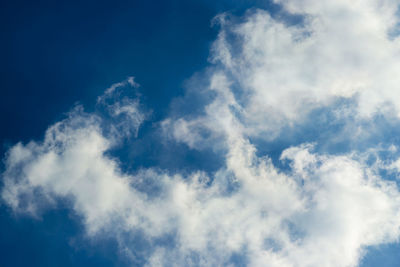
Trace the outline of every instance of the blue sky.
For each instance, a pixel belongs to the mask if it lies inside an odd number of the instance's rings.
[[[324,0],[228,1],[184,0],[152,1],[62,1],[1,1],[0,6],[1,33],[0,52],[0,99],[1,151],[0,266],[277,266],[397,266],[399,261],[400,213],[400,142],[399,45],[397,35],[399,2],[394,0],[359,2]]]

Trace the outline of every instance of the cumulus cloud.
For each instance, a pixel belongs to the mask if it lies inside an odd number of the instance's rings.
[[[41,142],[19,143],[12,147],[6,155],[1,197],[13,210],[38,216],[61,199],[69,200],[72,210],[81,216],[89,236],[108,234],[117,239],[121,252],[137,265],[160,266],[233,266],[242,264],[250,266],[357,266],[367,247],[397,241],[400,234],[400,194],[396,181],[384,175],[399,173],[398,145],[380,139],[374,143],[362,143],[366,147],[337,153],[318,151],[317,146],[331,141],[317,135],[309,142],[290,145],[279,151],[280,156],[275,163],[270,155],[260,155],[260,147],[254,140],[260,138],[274,142],[285,130],[292,130],[313,120],[313,112],[330,112],[332,120],[342,121],[363,131],[366,121],[375,132],[383,131],[372,122],[376,114],[397,122],[400,104],[397,91],[399,63],[398,41],[392,30],[397,22],[397,1],[305,1],[277,0],[287,12],[303,15],[302,23],[292,25],[261,10],[253,10],[237,20],[230,20],[228,15],[217,17],[222,27],[209,59],[215,64],[208,69],[204,92],[211,96],[198,113],[187,116],[178,113],[167,117],[159,124],[167,138],[186,144],[192,150],[211,148],[224,159],[220,167],[214,174],[198,169],[192,173],[164,170],[156,166],[127,173],[121,170],[118,158],[112,157],[109,152],[124,140],[137,138],[137,132],[147,115],[136,96],[125,95],[124,87],[139,87],[133,78],[113,85],[98,100],[99,112],[87,113],[80,107],[73,110],[66,119],[50,126]],[[357,134],[348,134],[356,128],[346,127],[340,138],[352,141]],[[337,103],[344,99],[350,103],[345,109]],[[393,130],[399,124],[393,123],[386,126]],[[329,126],[331,122],[327,120],[319,123]]]
[[[229,16],[220,16],[221,31],[214,45],[211,60],[218,63],[225,74],[236,86],[231,90],[240,97],[244,120],[249,127],[249,134],[261,134],[276,136],[284,125],[289,125],[304,119],[311,110],[322,105],[328,105],[338,98],[357,98],[357,112],[362,116],[370,116],[392,104],[398,115],[399,97],[397,87],[399,83],[396,73],[399,73],[399,41],[394,30],[398,22],[397,11],[398,1],[289,1],[278,1],[289,14],[300,14],[303,18],[301,23],[290,25],[283,19],[279,20],[272,18],[268,12],[261,10],[252,11],[239,23],[230,21]]]
[[[398,236],[400,195],[395,184],[381,179],[373,169],[349,156],[325,156],[312,153],[311,145],[289,148],[282,153],[282,160],[290,162],[291,171],[285,174],[276,169],[268,158],[258,158],[255,154],[255,148],[244,139],[236,135],[232,137],[226,165],[211,177],[199,171],[187,177],[179,175],[170,176],[158,171],[149,169],[133,174],[124,174],[119,170],[117,161],[104,155],[112,144],[102,134],[97,120],[93,116],[74,113],[71,117],[49,128],[43,143],[16,144],[9,152],[4,175],[5,187],[2,193],[3,199],[16,211],[35,213],[42,201],[55,202],[58,197],[69,199],[75,212],[83,217],[83,222],[90,236],[107,232],[117,237],[122,250],[134,260],[138,257],[135,246],[130,244],[123,236],[139,230],[152,245],[146,252],[151,266],[181,265],[203,266],[233,264],[232,255],[239,254],[250,266],[354,266],[362,254],[364,246],[394,241]],[[173,244],[159,245],[158,240],[173,234]]]

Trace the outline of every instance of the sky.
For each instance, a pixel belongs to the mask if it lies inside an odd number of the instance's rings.
[[[1,156],[0,177],[0,266],[202,266],[347,267],[398,266],[400,245],[400,75],[399,0],[251,0],[47,1],[17,1],[0,1],[0,126]]]

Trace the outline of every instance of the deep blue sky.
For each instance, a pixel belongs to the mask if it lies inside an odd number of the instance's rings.
[[[261,6],[257,1],[241,1],[181,0],[159,1],[154,0],[142,1],[20,1],[0,1],[0,30],[1,34],[0,51],[1,68],[0,86],[2,91],[0,119],[1,125],[8,125],[1,132],[1,138],[12,143],[32,136],[39,138],[50,123],[55,121],[77,101],[89,107],[94,104],[94,99],[113,83],[123,80],[128,76],[134,76],[142,86],[142,91],[147,103],[158,115],[166,109],[172,97],[182,94],[182,82],[195,72],[201,70],[206,64],[210,44],[216,37],[217,29],[210,27],[210,21],[217,14],[223,11],[242,12],[248,7]]]
[[[183,94],[183,83],[196,72],[205,69],[211,43],[216,37],[218,29],[210,27],[210,20],[220,12],[229,11],[238,14],[251,7],[266,8],[275,13],[278,7],[266,1],[214,0],[187,0],[105,1],[4,1],[0,2],[0,91],[0,126],[1,155],[11,145],[19,141],[25,142],[34,139],[41,139],[46,128],[61,118],[77,101],[90,109],[95,104],[95,100],[109,85],[134,75],[140,85],[145,104],[153,111],[153,121],[164,116],[172,99]],[[85,240],[82,236],[83,230],[78,218],[66,206],[47,212],[41,220],[12,215],[7,207],[0,206],[0,266],[121,266],[128,263],[119,257],[115,243],[111,240],[96,242]],[[382,263],[383,253],[376,249],[364,262],[365,266],[377,266],[372,264],[378,261]],[[395,266],[398,247],[391,246],[389,257],[385,256],[388,263],[381,266]],[[194,162],[197,156],[192,154]]]

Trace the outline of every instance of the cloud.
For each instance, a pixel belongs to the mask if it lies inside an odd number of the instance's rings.
[[[239,23],[228,16],[219,16],[221,30],[212,50],[211,60],[219,64],[221,70],[235,86],[231,89],[240,99],[243,119],[251,135],[261,134],[274,137],[278,135],[282,127],[305,119],[310,111],[318,107],[328,105],[338,98],[357,98],[357,113],[361,116],[369,116],[392,105],[398,115],[399,97],[397,88],[399,67],[399,42],[396,35],[391,34],[398,22],[397,11],[398,1],[289,1],[275,1],[281,4],[286,11],[304,16],[301,24],[287,25],[284,19],[278,20],[271,17],[267,11],[257,10],[249,12]]]
[[[386,175],[399,173],[398,144],[386,138],[382,131],[398,132],[399,98],[396,91],[398,66],[398,39],[390,32],[397,22],[395,1],[294,1],[278,1],[286,11],[302,15],[304,19],[299,25],[289,25],[282,19],[272,18],[266,11],[254,10],[235,20],[226,15],[218,17],[221,29],[209,59],[213,62],[204,75],[202,94],[205,102],[200,111],[187,115],[176,111],[159,123],[165,138],[185,144],[192,150],[211,149],[224,160],[219,169],[211,174],[199,169],[190,173],[161,169],[155,166],[131,172],[121,171],[119,159],[108,153],[124,141],[135,139],[141,125],[148,116],[137,97],[121,89],[140,86],[132,79],[112,85],[98,100],[98,111],[91,113],[84,112],[82,107],[75,108],[67,118],[49,127],[42,142],[18,143],[9,150],[5,158],[4,186],[0,196],[15,211],[39,216],[62,199],[69,201],[72,210],[80,215],[90,237],[105,234],[112,236],[117,240],[122,253],[137,265],[160,266],[212,266],[245,264],[251,266],[357,266],[367,247],[397,241],[400,234],[400,194],[396,181]],[[309,135],[299,144],[287,139],[276,161],[254,140],[262,139],[272,143],[290,136],[285,131]],[[331,148],[337,140],[351,142],[357,139],[365,140],[338,153]],[[328,136],[311,127],[316,120]],[[372,135],[364,134],[365,129],[373,129]],[[380,125],[382,119],[391,122]],[[334,129],[335,122],[343,126]],[[175,105],[186,102],[176,100]]]
[[[179,265],[219,265],[229,263],[233,254],[242,255],[251,266],[263,265],[267,262],[272,266],[344,266],[355,265],[362,254],[362,247],[397,240],[400,223],[399,213],[400,195],[395,184],[381,179],[373,169],[349,156],[325,156],[312,153],[312,146],[292,147],[282,152],[282,160],[290,161],[291,171],[286,174],[276,169],[268,158],[257,158],[254,147],[241,137],[232,137],[226,165],[211,178],[200,171],[185,177],[178,174],[173,176],[151,169],[143,170],[133,174],[123,174],[118,167],[118,161],[109,157],[105,153],[112,145],[102,133],[97,118],[87,114],[80,114],[75,112],[67,119],[49,128],[43,143],[18,144],[9,151],[4,176],[5,186],[1,196],[15,211],[37,213],[43,200],[54,204],[57,198],[67,198],[72,204],[73,210],[82,217],[89,235],[109,233],[117,237],[122,251],[133,259],[137,259],[140,247],[130,246],[130,239],[124,236],[139,231],[152,246],[144,253],[150,257],[148,264],[154,266],[174,264]],[[158,245],[160,239],[173,234],[173,244]]]

